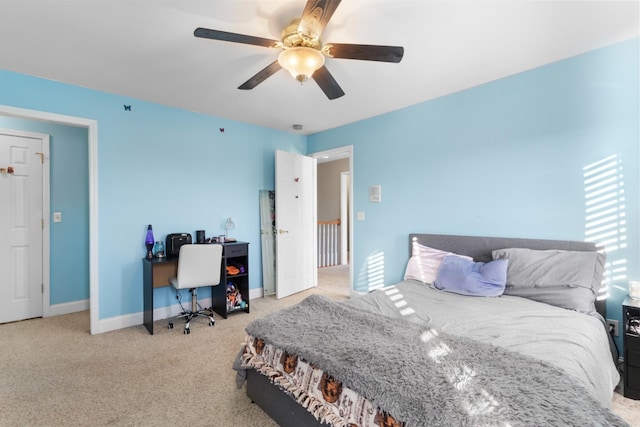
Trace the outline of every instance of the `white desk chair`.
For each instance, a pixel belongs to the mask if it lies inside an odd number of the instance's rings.
[[[170,278],[170,284],[175,288],[178,293],[180,289],[188,289],[192,295],[192,306],[191,310],[185,310],[181,303],[182,312],[168,323],[169,328],[173,330],[173,321],[181,318],[185,318],[186,322],[184,329],[184,334],[190,334],[190,322],[195,317],[205,317],[209,319],[209,325],[213,326],[215,322],[212,309],[200,309],[197,300],[197,288],[207,286],[215,286],[220,283],[222,259],[222,245],[218,244],[187,244],[180,247],[179,254],[177,272],[177,277]]]

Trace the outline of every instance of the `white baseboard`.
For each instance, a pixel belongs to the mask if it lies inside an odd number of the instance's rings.
[[[43,317],[49,317],[67,314],[83,311],[89,310],[90,304],[90,299],[85,299],[87,300],[82,300],[65,303],[50,305],[46,311],[46,313],[43,313]]]
[[[125,328],[133,326],[143,324],[143,313],[139,312],[120,316],[113,317],[105,319],[100,319],[96,329],[97,329],[95,333],[102,333]]]
[[[143,312],[134,313],[105,319],[100,319],[96,334],[97,333],[102,333],[143,324]],[[182,310],[178,302],[170,306],[154,309],[153,315],[154,321],[166,319],[177,316]],[[212,298],[204,298],[197,300],[202,307],[211,307],[212,303]],[[191,307],[191,300],[186,303],[182,303],[184,307],[190,309]]]
[[[96,333],[102,333],[143,324],[143,312],[129,314],[105,319],[100,319]],[[170,306],[154,309],[154,321],[165,319],[178,315],[181,310],[180,305],[176,303]],[[263,288],[255,288],[249,290],[249,296],[250,300],[263,297]],[[199,301],[202,307],[210,307],[212,304],[212,298],[205,298]],[[190,309],[190,300],[188,303]]]
[[[249,289],[249,296],[250,300],[257,298],[262,298],[264,295],[264,288],[260,287],[262,288],[259,288]]]

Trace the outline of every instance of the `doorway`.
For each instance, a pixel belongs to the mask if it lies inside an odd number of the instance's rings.
[[[89,184],[89,273],[90,302],[89,300],[91,333],[96,334],[110,330],[106,325],[102,327],[99,320],[98,248],[98,210],[97,206],[98,198],[97,167],[98,163],[97,136],[97,121],[88,119],[45,112],[0,105],[0,116],[53,123],[57,124],[83,128],[87,129]],[[51,311],[50,305],[45,292],[45,300],[43,306],[43,316],[55,315]]]
[[[352,215],[353,209],[352,192],[353,146],[346,146],[330,150],[314,153],[308,156],[317,159],[318,165],[317,215],[319,224],[318,249],[319,254],[318,273],[318,286],[328,286],[341,288],[349,294],[352,292],[353,272],[350,255],[352,251],[353,233]],[[325,233],[327,242],[323,243]],[[321,254],[325,251],[326,255]]]

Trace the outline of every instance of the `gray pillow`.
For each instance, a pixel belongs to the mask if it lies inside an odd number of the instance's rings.
[[[507,280],[504,294],[519,296],[561,307],[588,313],[595,312],[595,299],[602,282],[606,257],[603,253],[559,250],[536,250],[521,248],[507,248],[493,251],[492,255],[494,259],[508,259]]]

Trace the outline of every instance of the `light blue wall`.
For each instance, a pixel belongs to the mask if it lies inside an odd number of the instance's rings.
[[[415,232],[585,240],[585,195],[583,167],[615,153],[622,159],[625,186],[628,247],[608,257],[628,260],[628,278],[640,279],[640,185],[638,57],[639,43],[634,39],[445,97],[370,119],[310,136],[308,149],[310,153],[347,145],[354,145],[354,210],[365,212],[365,221],[356,221],[354,227],[354,273],[357,289],[364,291],[373,284],[370,277],[378,277],[377,262],[383,258],[384,283],[389,284],[402,279],[408,256],[408,233]],[[612,295],[607,304],[610,318],[621,320],[621,302],[627,292],[627,281],[613,283]],[[382,185],[382,203],[368,202],[368,187],[375,184]]]
[[[147,224],[152,224],[157,241],[172,232],[188,232],[195,234],[196,229],[205,229],[208,236],[222,233],[225,218],[231,216],[236,224],[235,237],[250,243],[251,288],[261,287],[262,279],[260,257],[259,207],[258,203],[259,189],[274,189],[274,152],[278,149],[306,154],[306,142],[303,136],[259,127],[33,77],[0,70],[0,104],[96,120],[98,124],[98,171],[100,320],[142,311],[142,258],[145,254],[144,239]],[[161,307],[173,304],[176,299],[168,287],[155,292],[155,306]],[[131,111],[125,111],[124,104],[131,105]]]
[[[422,232],[582,240],[585,228],[583,167],[611,154],[618,154],[623,160],[627,199],[628,247],[616,255],[628,260],[629,278],[640,278],[639,222],[640,194],[638,43],[635,39],[429,102],[308,137],[304,137],[0,70],[0,104],[98,120],[100,319],[142,311],[142,262],[145,225],[152,223],[158,240],[171,232],[207,230],[207,235],[220,234],[225,217],[232,216],[236,224],[235,237],[250,242],[252,289],[261,285],[258,189],[274,189],[273,157],[276,149],[305,153],[349,145],[354,145],[354,210],[365,212],[367,220],[355,222],[353,259],[357,289],[365,290],[380,270],[380,283],[393,283],[402,277],[408,254],[407,233]],[[615,283],[608,305],[609,317],[620,319],[620,302],[626,293],[626,282]],[[156,308],[172,304],[175,300],[170,290],[156,290]],[[382,203],[368,203],[368,186],[382,184]],[[124,111],[123,104],[132,105],[132,111]]]
[[[5,128],[46,134],[50,135],[50,212],[62,212],[63,222],[55,223],[49,217],[50,229],[50,305],[89,299],[89,230],[88,141],[86,129],[49,123],[4,117],[0,116],[0,127]]]

